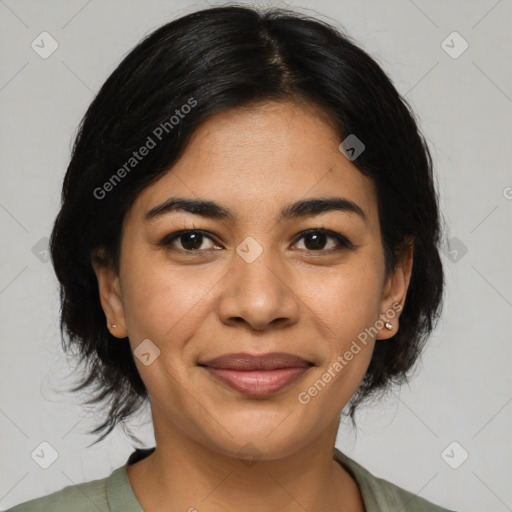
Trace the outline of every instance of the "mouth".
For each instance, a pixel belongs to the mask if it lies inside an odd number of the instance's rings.
[[[213,359],[198,363],[198,366],[203,367],[213,379],[246,396],[261,397],[269,396],[288,387],[306,373],[314,364],[304,359],[294,355],[285,353],[272,353],[261,355],[252,355],[244,353],[225,354]]]

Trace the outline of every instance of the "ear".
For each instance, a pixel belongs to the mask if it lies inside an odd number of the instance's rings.
[[[105,255],[105,251],[101,249],[96,251],[91,257],[91,264],[97,278],[101,305],[106,317],[107,327],[113,336],[120,338],[125,338],[127,334],[123,304],[119,277],[113,265]]]
[[[392,329],[389,329],[384,326],[380,331],[377,338],[381,340],[390,338],[396,334],[399,328],[399,316],[404,306],[412,272],[414,241],[409,238],[403,245],[398,254],[397,266],[393,273],[387,279],[384,287],[381,305],[381,313],[380,318],[384,323],[388,322],[392,325]]]

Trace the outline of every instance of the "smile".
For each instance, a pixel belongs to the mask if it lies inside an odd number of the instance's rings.
[[[212,359],[198,365],[204,368],[213,379],[246,396],[265,397],[276,393],[291,385],[309,370],[313,364],[295,355],[283,353],[274,353],[262,355],[240,354],[229,354]]]

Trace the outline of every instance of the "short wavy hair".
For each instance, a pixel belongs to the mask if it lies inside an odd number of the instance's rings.
[[[412,273],[398,331],[391,340],[377,341],[366,375],[350,402],[349,414],[353,421],[355,408],[368,397],[393,385],[405,382],[441,312],[444,277],[439,251],[441,224],[431,156],[413,111],[378,64],[346,35],[328,23],[288,10],[251,8],[234,5],[196,11],[164,25],[145,37],[122,61],[105,82],[81,121],[63,184],[61,208],[56,219],[50,239],[51,258],[60,286],[62,339],[64,350],[75,355],[86,370],[73,392],[92,387],[89,404],[104,403],[105,420],[89,433],[102,434],[97,443],[146,404],[149,396],[135,364],[129,343],[122,343],[109,332],[99,298],[98,283],[90,261],[100,248],[105,254],[104,262],[119,270],[122,220],[139,193],[172,167],[199,125],[219,112],[268,101],[306,101],[329,115],[341,140],[354,133],[367,147],[353,163],[363,174],[375,181],[387,276],[394,269],[406,241],[414,241]],[[146,141],[149,134],[167,122],[164,143],[156,145],[120,182],[110,187],[106,199],[98,192]],[[193,97],[196,105],[170,130],[169,119]]]

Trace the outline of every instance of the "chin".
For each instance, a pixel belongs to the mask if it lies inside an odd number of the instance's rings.
[[[252,425],[243,422],[244,428],[236,428],[242,424],[231,423],[227,430],[232,436],[223,430],[221,438],[210,438],[207,443],[211,449],[223,455],[244,460],[276,460],[283,459],[294,454],[301,447],[311,441],[309,433],[307,439],[303,433],[312,431],[303,424],[285,425],[286,421],[279,425],[285,415],[279,421],[265,422],[263,427],[261,419]]]

